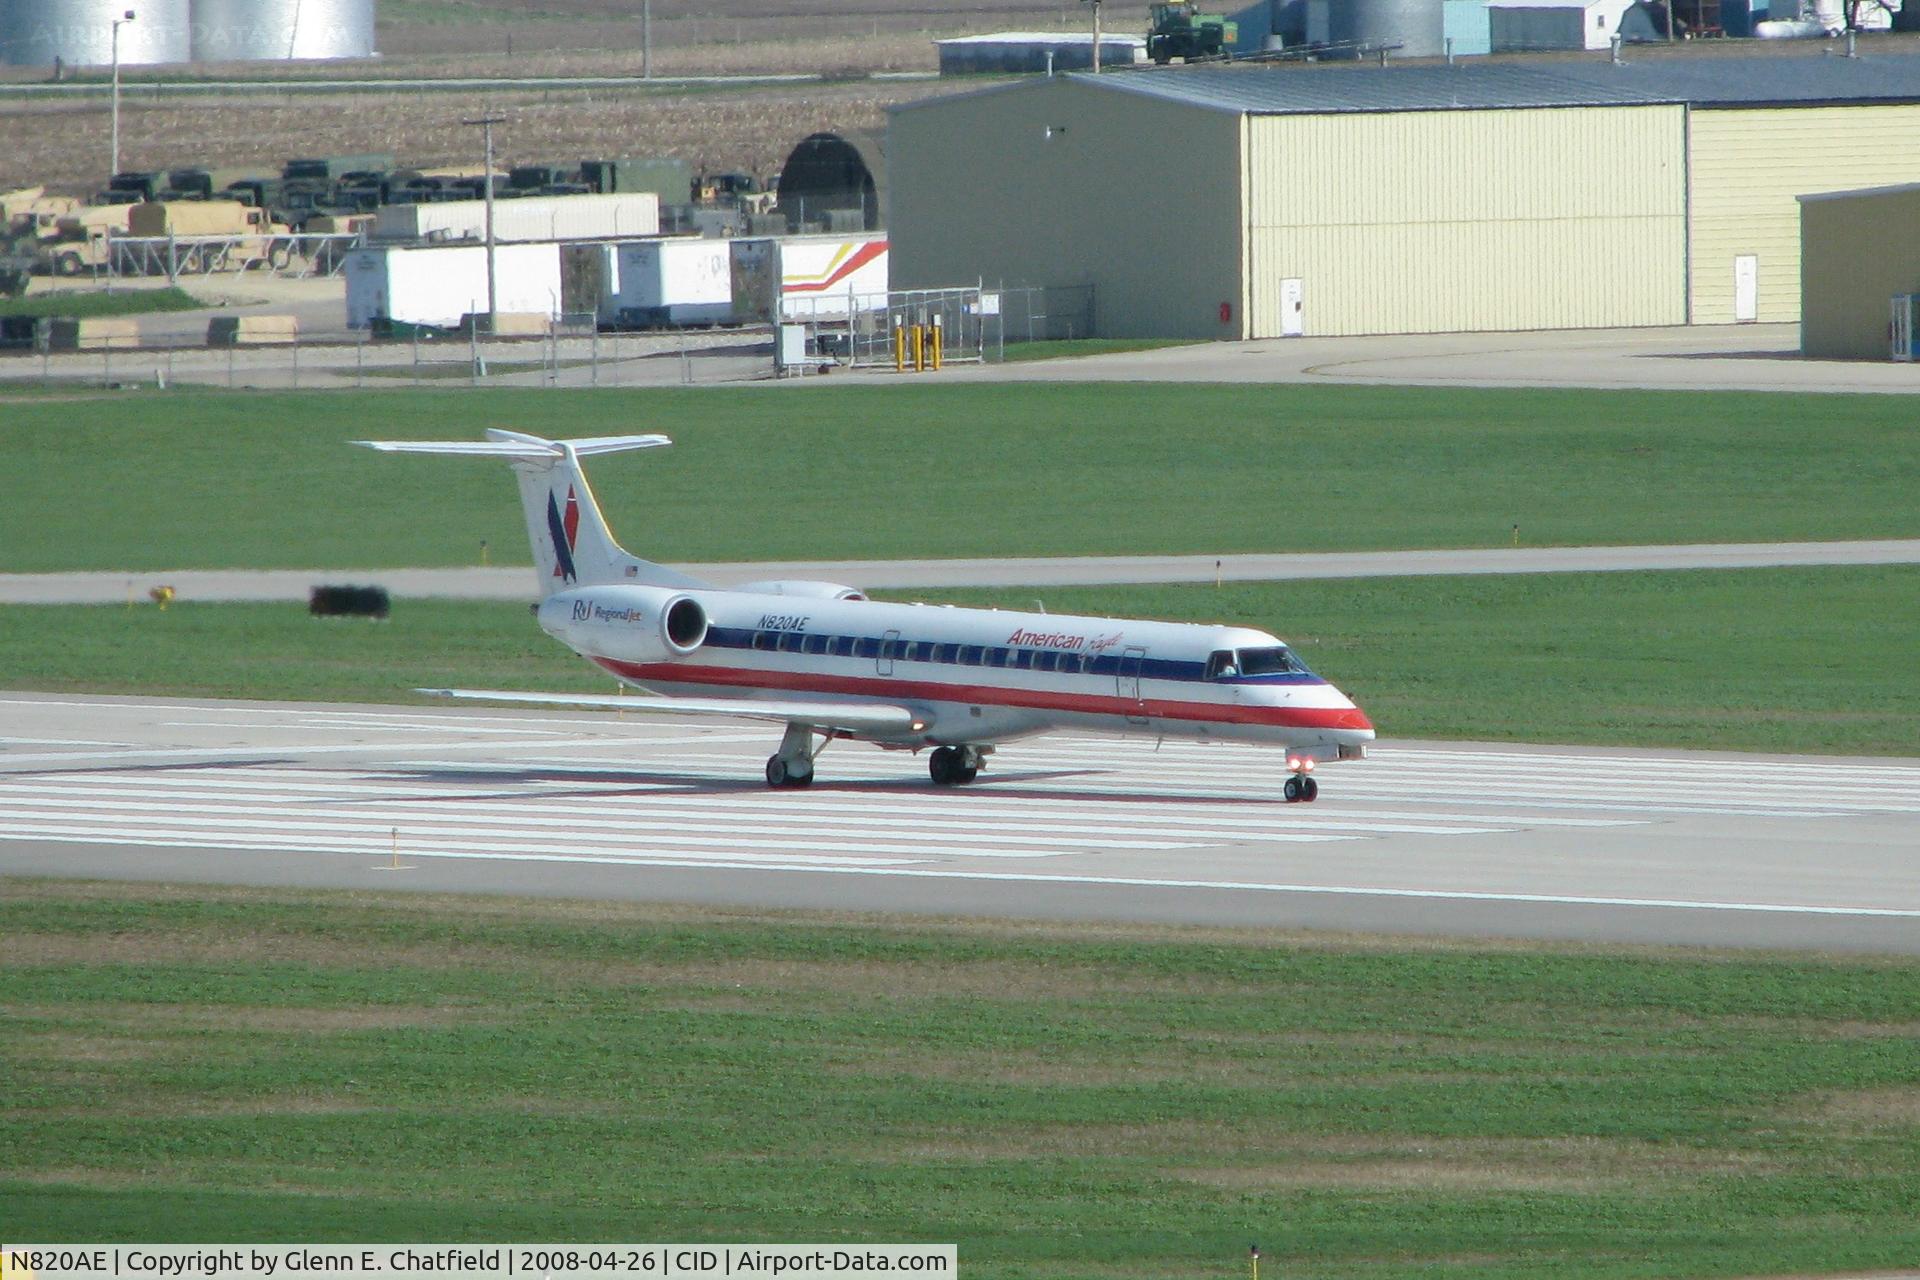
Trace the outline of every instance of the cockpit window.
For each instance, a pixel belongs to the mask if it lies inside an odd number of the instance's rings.
[[[1244,648],[1238,651],[1241,675],[1249,676],[1293,673],[1303,671],[1304,667],[1285,645],[1259,648]]]
[[[1206,668],[1206,679],[1215,680],[1235,677],[1240,674],[1234,653],[1230,650],[1214,651],[1209,657]]]

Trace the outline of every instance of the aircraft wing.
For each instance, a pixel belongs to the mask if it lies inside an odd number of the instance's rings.
[[[924,717],[904,706],[772,700],[695,699],[665,696],[570,695],[488,690],[423,688],[414,690],[432,697],[574,707],[651,714],[717,715],[813,725],[818,728],[844,730],[861,734],[895,735],[916,732],[927,727]]]

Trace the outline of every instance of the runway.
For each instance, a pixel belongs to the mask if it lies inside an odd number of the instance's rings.
[[[1324,769],[1318,804],[1283,804],[1274,752],[1065,734],[1006,746],[972,788],[930,787],[922,757],[838,743],[820,758],[820,782],[809,791],[768,791],[758,774],[775,738],[764,726],[585,714],[0,694],[0,874],[525,894],[722,904],[1529,938],[1920,952],[1920,763],[1465,744],[1383,744],[1369,761]]]

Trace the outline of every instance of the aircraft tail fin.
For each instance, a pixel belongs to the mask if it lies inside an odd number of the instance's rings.
[[[613,539],[579,462],[585,456],[664,446],[672,442],[665,435],[635,435],[556,440],[500,429],[489,429],[486,441],[352,441],[380,452],[493,457],[507,460],[516,472],[542,597],[574,587],[625,583],[669,587],[696,587],[707,585],[669,568],[633,557]]]

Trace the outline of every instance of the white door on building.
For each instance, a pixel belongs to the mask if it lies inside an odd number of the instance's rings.
[[[1737,255],[1734,262],[1734,317],[1737,323],[1756,322],[1758,311],[1758,255]]]
[[[1295,337],[1304,335],[1303,282],[1301,278],[1286,278],[1281,280],[1280,301],[1280,332],[1282,337]]]

